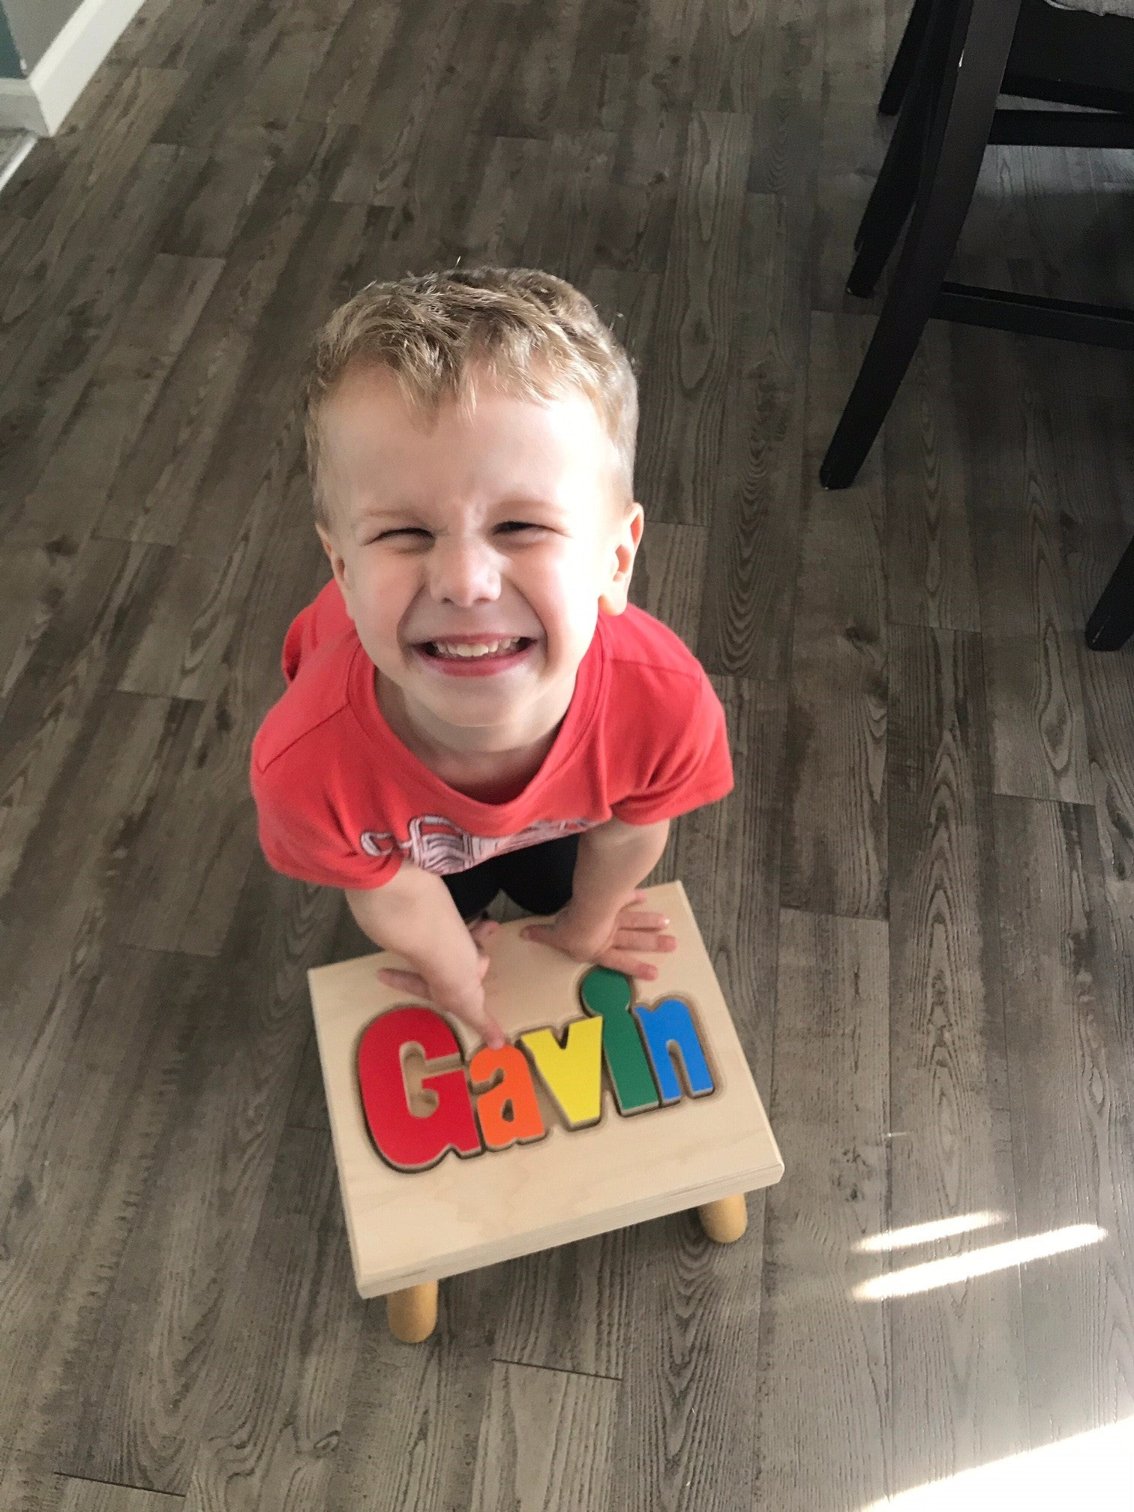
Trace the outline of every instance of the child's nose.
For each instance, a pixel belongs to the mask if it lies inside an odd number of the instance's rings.
[[[431,586],[434,598],[463,606],[497,599],[500,591],[500,578],[494,552],[485,542],[466,540],[439,540],[431,554]]]

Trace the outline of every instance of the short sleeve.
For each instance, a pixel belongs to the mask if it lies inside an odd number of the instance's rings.
[[[302,664],[309,659],[317,649],[350,630],[352,623],[347,612],[337,583],[332,579],[308,605],[293,619],[286,633],[281,654],[281,665],[286,683],[293,682]]]
[[[614,816],[628,824],[648,824],[670,819],[723,798],[732,790],[734,781],[724,709],[704,672],[698,667],[695,684],[680,696],[673,692],[665,702],[669,707],[653,709],[650,721],[654,734],[654,750],[639,789],[611,805]]]
[[[266,773],[259,770],[254,757],[250,774],[252,791],[257,810],[259,842],[267,863],[277,872],[302,881],[351,890],[375,889],[390,881],[401,867],[402,857],[396,846],[374,856],[351,845],[329,804],[316,784],[290,781],[285,788],[274,769]]]

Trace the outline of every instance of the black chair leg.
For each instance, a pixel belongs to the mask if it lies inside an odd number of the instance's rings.
[[[1085,636],[1087,647],[1097,651],[1119,650],[1134,633],[1134,539],[1132,539],[1088,621]]]
[[[875,440],[931,314],[973,194],[992,123],[1020,2],[1011,3],[981,9],[974,18],[967,3],[959,6],[946,57],[943,81],[927,146],[911,225],[891,287],[862,367],[820,469],[820,482],[831,489],[850,486]]]
[[[847,282],[847,290],[857,297],[870,297],[911,212],[916,195],[932,104],[928,89],[908,95],[855,237],[854,246],[857,255]]]
[[[914,0],[914,4],[881,96],[878,108],[880,115],[896,115],[900,109],[913,74],[921,43],[928,29],[933,0]]]

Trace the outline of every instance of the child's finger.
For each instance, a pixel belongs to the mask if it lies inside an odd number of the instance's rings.
[[[640,930],[618,929],[612,943],[615,948],[663,953],[670,953],[678,949],[675,937],[665,934],[654,934],[648,930]]]
[[[486,942],[501,927],[496,921],[489,919],[483,919],[472,925],[469,931],[470,935],[479,946]]]
[[[597,964],[624,975],[652,982],[659,974],[656,966],[640,959],[631,951],[619,948],[611,948],[600,957]]]
[[[405,990],[417,995],[428,998],[429,994],[427,986],[424,980],[419,974],[404,970],[388,968],[384,968],[377,971],[378,979],[385,984],[399,990]]]
[[[464,1020],[472,1030],[482,1038],[487,1046],[491,1048],[500,1048],[505,1045],[506,1039],[503,1029],[495,1018],[486,1010],[476,1015],[467,1015]]]
[[[618,927],[622,929],[664,930],[669,927],[670,921],[668,917],[660,913],[646,912],[638,912],[630,913],[623,910],[618,917]]]

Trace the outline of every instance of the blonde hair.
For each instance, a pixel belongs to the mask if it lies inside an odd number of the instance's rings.
[[[615,447],[628,498],[633,496],[633,472],[638,413],[637,383],[626,352],[585,296],[564,280],[536,270],[484,268],[450,270],[368,285],[334,312],[316,336],[307,370],[304,392],[308,467],[318,524],[330,528],[320,419],[323,406],[350,368],[377,368],[391,373],[409,404],[432,416],[446,399],[471,405],[477,376],[485,376],[510,395],[538,401],[563,396],[566,391],[580,390],[590,399]]]

